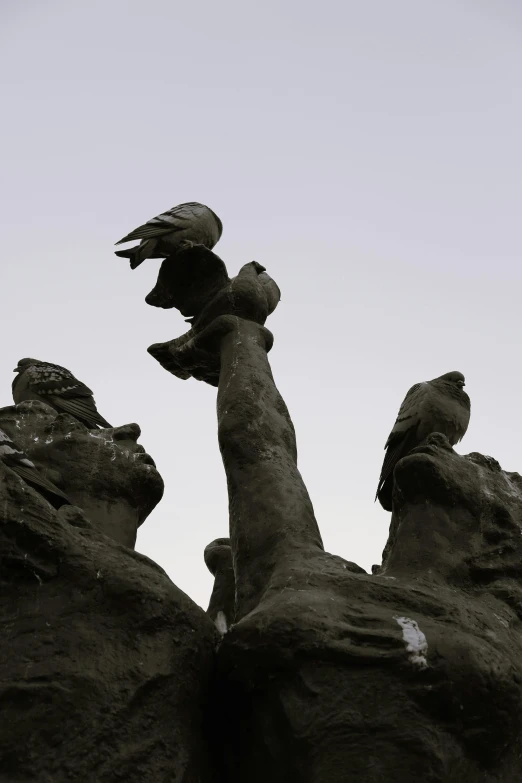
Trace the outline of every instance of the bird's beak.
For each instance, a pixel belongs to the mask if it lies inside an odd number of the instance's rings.
[[[19,372],[20,368],[18,367],[17,367],[12,371],[15,372]]]

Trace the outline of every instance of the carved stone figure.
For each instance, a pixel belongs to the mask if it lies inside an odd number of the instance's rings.
[[[41,402],[29,401],[0,409],[0,426],[26,453],[42,474],[66,494],[71,503],[83,509],[94,527],[125,546],[134,547],[138,528],[163,496],[163,480],[155,469],[153,460],[137,442],[141,430],[136,423],[114,428],[89,430],[71,415],[58,413],[51,407]]]
[[[218,538],[206,546],[204,553],[204,560],[209,570],[215,578],[212,594],[207,612],[214,621],[220,633],[225,634],[234,621],[235,617],[235,584],[230,539],[226,538]]]
[[[205,560],[216,581],[207,613],[174,586],[159,566],[133,551],[136,530],[161,496],[162,480],[136,444],[138,425],[95,431],[37,401],[0,409],[0,427],[34,463],[36,469],[73,503],[57,509],[0,460],[0,618],[4,642],[0,654],[0,695],[4,728],[0,734],[0,783],[30,782],[141,783],[146,780],[185,783],[511,783],[522,779],[522,476],[503,471],[494,459],[477,454],[458,456],[443,433],[433,433],[394,465],[391,529],[381,565],[370,575],[356,564],[324,550],[312,503],[298,469],[295,433],[288,411],[275,385],[267,356],[274,339],[263,324],[279,300],[279,288],[254,261],[231,280],[222,262],[206,248],[192,248],[165,260],[152,304],[177,308],[190,319],[191,329],[182,336],[148,350],[173,375],[217,386],[218,437],[229,491],[230,538],[215,539],[205,550]]]
[[[235,575],[235,619],[218,648],[218,686],[223,715],[218,727],[228,783],[294,782],[313,783],[376,783],[380,781],[462,783],[513,781],[522,778],[521,745],[522,619],[522,477],[503,472],[495,461],[477,454],[459,457],[442,434],[435,434],[396,465],[394,513],[382,567],[373,576],[352,563],[324,551],[313,508],[298,468],[295,435],[288,411],[274,383],[267,357],[273,336],[261,325],[235,316],[221,315],[199,332],[195,330],[160,348],[175,372],[213,381],[206,368],[219,367],[218,436],[229,489],[230,539]]]
[[[88,430],[72,417],[39,402],[26,402],[0,410],[0,428],[15,435],[32,461],[82,508],[64,504],[57,512],[41,494],[0,461],[0,626],[3,634],[0,655],[0,699],[3,719],[0,735],[0,783],[67,783],[73,779],[87,783],[142,783],[147,780],[214,783],[206,724],[210,717],[214,647],[219,636],[209,616],[174,585],[159,566],[132,550],[138,526],[162,496],[162,479],[136,442],[140,428],[133,424],[111,430]]]

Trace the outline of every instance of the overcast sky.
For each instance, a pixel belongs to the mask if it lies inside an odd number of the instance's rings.
[[[276,336],[270,362],[297,429],[300,468],[310,492],[326,548],[367,568],[380,561],[390,517],[373,501],[385,442],[406,391],[414,383],[456,369],[465,373],[472,406],[470,428],[458,451],[490,453],[509,471],[522,470],[521,339],[522,230],[522,7],[517,0],[256,0],[177,0],[3,1],[0,12],[2,284],[1,404],[10,404],[11,371],[20,357],[31,356],[65,365],[93,389],[100,412],[116,426],[135,420],[142,427],[142,443],[155,459],[167,485],[164,499],[140,531],[137,548],[163,566],[176,584],[206,608],[212,582],[201,557],[205,545],[228,530],[226,485],[216,437],[215,389],[195,381],[181,381],[166,373],[145,351],[149,344],[178,336],[187,328],[180,313],[147,307],[143,299],[154,284],[160,261],[148,261],[132,273],[126,260],[113,256],[113,243],[142,222],[180,202],[196,199],[211,206],[224,222],[224,234],[216,249],[233,275],[247,261],[260,261],[282,288],[282,302],[267,324]]]

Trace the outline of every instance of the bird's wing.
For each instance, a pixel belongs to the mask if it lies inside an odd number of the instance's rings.
[[[419,383],[411,387],[402,403],[395,423],[385,445],[386,452],[379,479],[377,494],[393,471],[397,462],[411,450],[416,444],[416,433],[422,414],[423,405],[427,391],[427,384]]]
[[[161,236],[169,233],[176,232],[186,229],[191,221],[198,213],[197,207],[201,205],[191,204],[181,204],[153,218],[137,228],[116,243],[119,244],[138,239],[146,239]]]
[[[93,391],[79,380],[67,369],[58,365],[44,364],[38,364],[29,366],[26,372],[30,389],[37,394],[43,400],[47,399],[58,411],[68,413],[82,422],[88,427],[112,427],[98,412],[93,397]]]
[[[405,397],[399,410],[396,421],[385,446],[386,449],[390,444],[394,437],[407,431],[413,426],[417,426],[422,410],[422,406],[428,390],[428,385],[425,383],[418,383],[411,387]]]
[[[88,427],[93,429],[98,427],[110,428],[111,424],[105,419],[101,415],[97,410],[95,403],[92,396],[73,396],[72,395],[48,395],[48,399],[55,408],[60,411],[71,415],[83,423]]]
[[[35,467],[31,467],[21,464],[14,465],[8,465],[18,476],[31,485],[55,496],[64,502],[70,504],[71,502],[68,497],[51,482],[42,475]],[[58,504],[62,505],[63,503]]]
[[[66,495],[38,471],[34,464],[23,451],[19,449],[8,435],[2,430],[0,430],[0,458],[6,466],[10,468],[21,478],[31,485],[52,494],[62,501],[57,503],[59,507],[64,502],[71,503]]]
[[[460,414],[458,421],[457,438],[458,443],[465,435],[469,425],[471,408],[469,396],[464,392],[462,392],[463,397],[459,412]]]
[[[196,316],[218,291],[227,285],[230,281],[224,262],[209,249],[201,246],[194,246],[164,260],[161,265],[156,286],[145,299],[150,304],[167,309],[175,307],[186,317]]]
[[[38,394],[44,396],[54,395],[62,397],[87,397],[92,396],[92,391],[84,384],[80,381],[67,369],[58,365],[45,364],[29,366],[25,372],[31,389]]]

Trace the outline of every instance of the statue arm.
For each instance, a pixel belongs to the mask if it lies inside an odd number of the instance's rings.
[[[219,370],[217,405],[219,443],[227,478],[230,516],[230,535],[236,581],[236,621],[256,607],[276,571],[302,550],[322,552],[323,548],[311,501],[298,469],[295,433],[287,408],[274,382],[267,355],[272,343],[272,335],[267,329],[252,321],[229,315],[222,315],[197,334],[187,335],[188,339],[172,341],[168,349],[170,359],[195,377],[204,377],[198,365],[204,355],[216,358],[205,360],[207,368],[214,361]]]
[[[286,563],[290,557],[303,548],[322,550],[322,543],[311,501],[298,468],[295,432],[288,410],[274,382],[267,355],[271,335],[267,330],[250,321],[232,318],[220,342],[221,368],[218,391],[217,406],[219,443],[228,483],[231,535],[235,566],[239,616],[256,606],[270,581],[271,575],[281,562]]]

